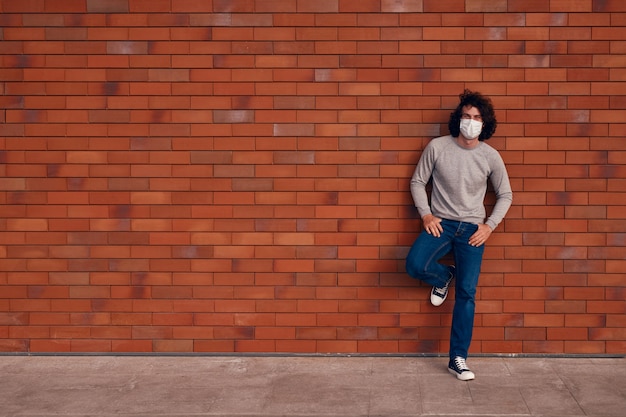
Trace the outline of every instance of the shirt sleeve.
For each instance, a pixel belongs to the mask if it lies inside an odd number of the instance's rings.
[[[485,223],[490,226],[493,231],[502,220],[508,211],[512,203],[512,197],[513,195],[507,171],[504,163],[500,155],[496,154],[497,158],[494,158],[494,166],[490,176],[490,180],[493,186],[496,197],[496,202],[491,214]]]
[[[430,180],[435,164],[435,156],[434,147],[428,144],[425,148],[416,167],[410,182],[410,188],[413,200],[420,216],[421,217],[432,213],[429,203],[428,196],[426,190],[426,186]]]

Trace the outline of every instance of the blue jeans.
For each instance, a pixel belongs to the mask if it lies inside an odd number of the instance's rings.
[[[452,252],[456,268],[455,299],[451,328],[450,347],[450,358],[457,356],[467,358],[468,352],[472,337],[474,320],[476,287],[478,282],[484,250],[484,245],[477,247],[472,246],[468,243],[470,237],[479,227],[475,224],[443,219],[441,223],[443,230],[440,237],[435,237],[422,230],[409,252],[406,259],[406,271],[412,277],[423,281],[433,286],[440,287],[444,286],[449,277],[450,268],[437,262],[445,255]]]

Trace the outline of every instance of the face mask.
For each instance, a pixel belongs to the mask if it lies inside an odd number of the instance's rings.
[[[461,119],[460,126],[460,130],[464,137],[468,139],[472,139],[477,138],[480,134],[482,130],[483,124],[482,122],[471,119]]]

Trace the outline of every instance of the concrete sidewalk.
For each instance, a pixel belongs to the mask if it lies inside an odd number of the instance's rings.
[[[314,356],[0,356],[0,416],[127,416],[137,417],[174,416],[348,416],[352,417],[371,416],[626,416],[626,358],[515,358],[487,357],[469,358],[468,364],[476,374],[476,380],[463,383],[447,372],[447,359],[438,357]]]

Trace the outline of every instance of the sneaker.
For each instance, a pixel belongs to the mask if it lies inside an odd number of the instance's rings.
[[[470,370],[468,368],[466,364],[466,360],[460,356],[456,356],[455,358],[450,360],[448,367],[449,372],[456,376],[458,380],[467,381],[475,379],[475,374]]]
[[[430,300],[432,305],[437,306],[441,306],[448,296],[448,292],[449,286],[451,282],[454,277],[454,273],[455,267],[450,265],[450,276],[449,278],[443,287],[433,287],[431,291]]]

